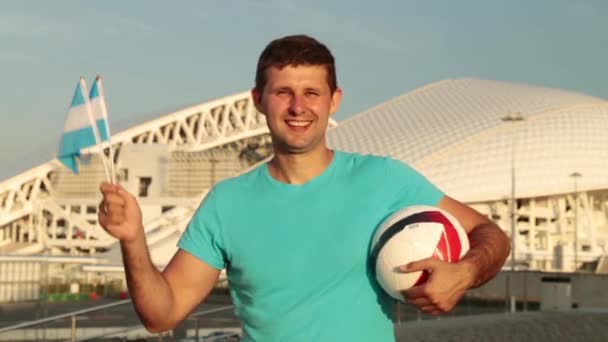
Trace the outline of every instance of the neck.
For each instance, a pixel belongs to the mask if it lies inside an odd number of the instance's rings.
[[[324,147],[322,151],[318,151],[314,153],[304,153],[300,154],[280,153],[275,152],[273,159],[269,162],[268,167],[269,173],[274,179],[284,183],[300,185],[305,183],[320,175],[330,164],[334,156],[334,152]]]

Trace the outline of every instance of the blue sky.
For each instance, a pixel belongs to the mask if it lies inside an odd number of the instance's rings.
[[[280,1],[276,0],[224,1],[29,1],[3,1],[0,12],[0,181],[54,157],[69,103],[79,76],[85,76],[90,84],[95,74],[103,74],[112,130],[116,131],[182,107],[246,90],[252,86],[257,56],[270,40],[289,34],[302,33],[312,35],[328,45],[337,59],[338,81],[345,94],[337,119],[343,119],[420,86],[447,78],[474,77],[562,88],[608,99],[608,81],[605,70],[608,59],[608,0],[585,1],[548,0],[526,1],[372,1],[340,0]]]

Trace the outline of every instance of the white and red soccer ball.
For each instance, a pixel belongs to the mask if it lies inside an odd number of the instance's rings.
[[[436,207],[428,206],[411,206],[398,211],[381,223],[374,236],[371,247],[371,255],[375,268],[376,279],[383,289],[394,298],[404,300],[401,291],[425,282],[427,278],[427,272],[420,271],[409,273],[405,273],[399,270],[399,267],[410,262],[432,257],[447,262],[456,262],[462,258],[469,249],[469,242],[466,231],[454,217],[447,212]]]

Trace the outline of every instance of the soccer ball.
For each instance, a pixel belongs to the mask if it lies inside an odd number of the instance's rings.
[[[374,264],[377,281],[386,292],[395,299],[404,301],[402,291],[421,284],[425,282],[428,275],[426,271],[407,273],[400,272],[399,267],[410,262],[431,257],[448,262],[457,262],[469,249],[469,242],[466,231],[452,215],[445,211],[436,207],[428,206],[410,206],[398,211],[382,222],[375,233],[371,245],[371,260]]]

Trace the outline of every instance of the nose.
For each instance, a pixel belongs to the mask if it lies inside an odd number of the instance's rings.
[[[298,115],[303,113],[305,108],[304,101],[303,97],[298,95],[293,95],[290,102],[289,106],[289,110],[290,114],[294,115]]]

